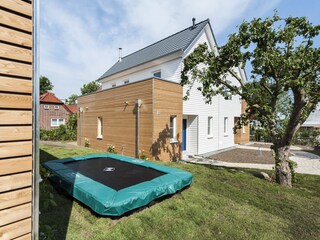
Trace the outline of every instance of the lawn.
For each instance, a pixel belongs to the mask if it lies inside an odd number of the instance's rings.
[[[253,176],[249,170],[238,170],[179,163],[164,163],[160,163],[185,170],[191,172],[194,177],[194,183],[190,187],[175,195],[140,211],[135,212],[131,215],[116,219],[98,216],[76,201],[51,187],[50,182],[44,178],[41,187],[40,199],[41,205],[40,214],[41,229],[46,232],[49,239],[180,239],[186,240],[191,239],[317,239],[320,235],[320,176],[298,174],[298,178],[293,189],[288,189]],[[70,149],[41,145],[41,162],[54,159],[99,152],[91,149]]]

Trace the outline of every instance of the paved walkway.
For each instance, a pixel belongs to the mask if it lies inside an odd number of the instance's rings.
[[[294,161],[298,164],[296,172],[306,174],[311,174],[320,175],[320,156],[310,153],[302,151],[300,147],[292,147],[290,152],[294,155],[289,158]],[[240,163],[236,163],[224,162],[211,159],[201,156],[187,156],[184,161],[192,163],[200,164],[204,164],[216,166],[235,168],[251,168],[267,170],[272,170],[275,164],[262,164]],[[253,150],[271,151],[271,149],[251,146],[249,145],[243,145],[235,147],[237,148]]]

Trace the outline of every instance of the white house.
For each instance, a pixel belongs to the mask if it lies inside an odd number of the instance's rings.
[[[184,58],[189,54],[200,44],[206,43],[211,51],[217,51],[217,46],[209,19],[195,24],[194,19],[192,26],[185,29],[131,54],[124,57],[120,57],[118,61],[97,80],[102,84],[102,90],[105,90],[118,87],[140,81],[153,77],[173,82],[180,83],[181,79],[180,77]],[[233,130],[235,119],[240,116],[242,109],[241,100],[239,96],[234,96],[228,100],[221,96],[215,96],[211,104],[206,104],[200,91],[194,86],[191,91],[189,101],[183,101],[182,145],[183,153],[188,155],[203,154],[225,148],[232,147],[235,143],[235,137]],[[241,77],[246,81],[244,71],[240,68],[236,70]],[[245,134],[249,135],[248,130],[243,129],[240,134]],[[183,90],[184,94],[187,89],[186,85]],[[236,82],[231,76],[230,80]],[[175,124],[170,121],[170,125]]]
[[[183,30],[124,57],[120,57],[118,61],[97,80],[103,85],[101,91],[83,96],[78,99],[79,112],[78,139],[78,144],[83,146],[85,142],[90,142],[91,147],[105,150],[108,144],[113,144],[121,154],[130,156],[141,157],[141,151],[151,158],[167,161],[179,159],[185,155],[193,155],[206,154],[218,150],[230,147],[237,143],[245,143],[249,141],[249,129],[245,127],[234,134],[233,129],[235,123],[246,106],[237,95],[227,100],[221,96],[217,96],[213,98],[212,104],[206,104],[201,92],[197,90],[199,83],[195,83],[190,93],[188,102],[182,100],[188,88],[180,85],[184,59],[200,44],[206,43],[211,51],[217,52],[217,45],[208,19],[197,24],[193,21],[192,25]],[[233,69],[245,81],[245,74],[241,68]],[[230,81],[236,84],[237,80],[230,77]]]

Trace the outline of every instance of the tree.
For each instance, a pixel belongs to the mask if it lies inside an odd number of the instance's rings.
[[[82,95],[83,95],[97,91],[99,89],[100,85],[97,81],[93,81],[87,84],[84,84],[82,88],[81,87],[81,91]]]
[[[44,76],[40,76],[40,95],[41,95],[53,89],[53,85],[50,80],[46,77]]]
[[[247,108],[239,120],[236,129],[247,123],[251,117],[261,122],[262,126],[270,130],[271,137],[275,160],[275,178],[277,182],[288,187],[292,186],[292,168],[289,159],[289,150],[294,137],[299,128],[316,106],[320,99],[320,49],[314,46],[314,40],[319,37],[320,25],[313,25],[304,17],[296,17],[280,18],[276,11],[272,18],[260,19],[254,19],[250,22],[244,21],[239,27],[238,32],[231,35],[225,45],[215,52],[210,52],[205,44],[198,47],[184,60],[184,68],[181,74],[181,84],[190,86],[185,97],[188,98],[190,89],[195,81],[203,83],[199,89],[209,103],[213,96],[220,94],[226,97],[228,94],[239,95],[247,102]],[[252,65],[251,80],[244,83],[237,70],[239,66],[245,67],[248,62]],[[229,80],[232,75],[234,82]],[[281,109],[281,114],[276,110]],[[284,98],[287,103],[283,104]],[[289,95],[289,99],[284,96]]]
[[[72,96],[71,94],[67,100],[67,104],[76,104],[76,99],[77,101],[78,95],[76,94],[72,94]]]

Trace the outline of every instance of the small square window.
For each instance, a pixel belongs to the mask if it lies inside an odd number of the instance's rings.
[[[44,105],[44,109],[47,110],[51,109],[50,108],[50,106],[48,105]]]
[[[112,88],[116,87],[116,84],[112,84],[111,86]]]
[[[159,78],[161,78],[161,71],[157,71],[153,73],[153,76]]]
[[[124,83],[124,85],[129,84],[130,81],[129,80],[125,80]]]
[[[59,110],[60,106],[54,106],[55,111],[56,110]]]

